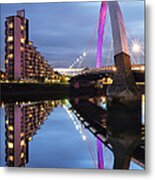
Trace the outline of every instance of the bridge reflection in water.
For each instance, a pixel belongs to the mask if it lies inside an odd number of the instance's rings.
[[[144,168],[144,125],[141,105],[144,104],[142,100],[130,101],[125,101],[122,99],[110,99],[105,96],[88,97],[85,96],[81,97],[71,98],[67,100],[51,100],[31,102],[29,101],[25,102],[5,103],[5,127],[1,120],[1,137],[5,134],[5,138],[1,138],[1,155],[5,155],[5,160],[1,158],[1,166],[11,166],[16,167],[21,166],[32,167],[61,167],[110,169],[126,169],[130,168],[137,169]],[[76,157],[74,161],[73,151],[77,155],[82,164],[76,163]],[[71,119],[74,125],[75,126],[65,125],[71,121],[65,121],[65,119]],[[49,158],[46,165],[44,161],[47,155]],[[68,136],[62,136],[63,132],[68,132]],[[37,158],[37,165],[34,160],[32,160]],[[47,126],[48,122],[53,126]],[[59,142],[54,141],[56,137]],[[34,148],[34,153],[30,150]],[[82,145],[86,143],[86,147]],[[80,143],[80,147],[76,145]],[[38,152],[41,156],[37,156]],[[37,146],[34,145],[38,142]],[[46,155],[43,153],[48,152]],[[60,124],[60,119],[62,124]],[[78,130],[78,135],[76,130]]]

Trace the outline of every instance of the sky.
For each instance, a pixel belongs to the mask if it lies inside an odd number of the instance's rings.
[[[4,41],[5,36],[4,34],[5,30],[4,23],[6,17],[12,15],[16,15],[16,11],[20,9],[25,9],[26,14],[26,18],[29,19],[29,39],[34,42],[34,44],[40,52],[49,63],[51,65],[54,67],[69,67],[82,53],[86,51],[88,55],[85,58],[81,66],[95,67],[97,36],[97,24],[99,16],[100,6],[101,2],[88,2],[48,3],[31,3],[1,4],[0,7],[1,12],[0,17],[1,21],[0,22],[1,34],[0,45],[1,51],[0,55],[1,65],[1,69],[4,69],[4,50],[5,46]],[[131,40],[139,41],[143,46],[144,42],[144,1],[124,1],[119,2],[122,12],[123,16],[128,37],[129,45],[129,49]],[[103,59],[107,58],[109,54],[111,41],[110,23],[107,15],[107,30],[108,28],[105,38],[105,42],[103,46]],[[140,59],[141,63],[145,62],[142,56]],[[114,58],[110,56],[112,59]]]

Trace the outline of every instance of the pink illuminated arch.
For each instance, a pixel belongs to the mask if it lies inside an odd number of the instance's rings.
[[[124,23],[124,22],[120,7],[117,1],[103,1],[101,4],[99,20],[98,33],[97,51],[96,60],[96,68],[100,68],[101,67],[102,53],[103,38],[105,25],[107,9],[107,6],[109,9],[110,16],[112,31],[113,43],[114,51],[114,55],[116,55],[122,52],[129,54],[125,28]]]

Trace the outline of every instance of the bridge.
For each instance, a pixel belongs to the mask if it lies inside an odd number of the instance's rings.
[[[106,111],[98,107],[98,101],[93,104],[91,102],[83,100],[81,101],[78,97],[71,101],[74,112],[84,125],[97,137],[98,159],[98,168],[104,168],[101,144],[102,141],[114,154],[114,169],[128,169],[131,158],[139,164],[139,165],[144,166],[144,131],[144,125],[141,125],[139,117],[140,117],[141,106],[139,100],[140,95],[139,84],[144,86],[144,79],[145,69],[144,65],[137,63],[132,64],[131,60],[135,60],[129,50],[128,41],[125,27],[122,13],[118,1],[102,1],[100,10],[99,21],[97,26],[98,30],[97,50],[96,57],[96,69],[89,69],[85,68],[71,79],[71,87],[75,89],[80,89],[81,85],[86,88],[91,87],[93,81],[98,85],[98,81],[102,79],[102,85],[108,84],[106,90],[106,94],[109,98],[108,103],[108,110]],[[113,48],[113,52],[114,65],[109,65],[109,56],[103,67],[101,64],[102,60],[104,39],[106,30],[106,18],[108,10],[109,10],[112,33],[112,42],[110,45],[109,55],[110,57]],[[72,69],[78,63],[78,69],[89,52],[89,46],[86,52],[71,64],[69,68]],[[134,53],[135,52],[141,51],[137,44],[133,48]],[[126,97],[130,99],[130,101],[126,101]],[[87,86],[88,82],[90,86]]]
[[[117,1],[113,2],[109,1],[103,1],[101,4],[99,19],[99,21],[97,25],[98,31],[97,49],[96,56],[96,69],[90,69],[83,67],[81,71],[77,71],[74,75],[77,77],[73,77],[72,82],[83,78],[91,74],[98,73],[100,77],[101,72],[105,74],[109,74],[110,77],[113,73],[113,79],[112,83],[108,86],[107,93],[108,95],[117,96],[137,96],[138,92],[135,78],[135,74],[139,76],[139,74],[143,75],[144,80],[144,71],[145,69],[143,64],[139,64],[135,59],[132,54],[129,50],[128,40],[127,35],[121,10]],[[103,47],[105,39],[106,33],[106,21],[108,13],[109,9],[109,17],[111,24],[112,38],[109,46],[110,48],[109,52],[109,56],[106,62],[105,61],[102,67],[102,61]],[[78,65],[78,70],[86,57],[88,56],[89,52],[90,45],[89,44],[87,50],[78,58],[71,64],[69,68],[72,72],[75,71],[75,65]],[[133,53],[141,53],[144,57],[144,53],[137,44],[133,44]],[[108,65],[109,60],[112,53],[113,50],[114,65]],[[135,61],[133,65],[131,61]],[[139,83],[144,84],[144,81]]]

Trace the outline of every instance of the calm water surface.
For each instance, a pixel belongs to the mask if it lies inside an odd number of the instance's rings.
[[[77,107],[81,99],[77,98],[70,100],[67,99],[54,101],[50,100],[42,101],[30,102],[2,103],[1,109],[0,130],[0,166],[23,166],[28,167],[61,168],[94,168],[113,169],[114,159],[114,152],[107,145],[99,140],[101,146],[99,146],[98,139],[93,132],[89,130],[87,121],[84,121],[89,117],[85,111],[90,109],[87,109],[87,103],[91,108],[95,108],[96,115],[103,112],[103,119],[107,119],[107,115],[104,115],[108,111],[115,113],[113,109],[108,110],[107,99],[106,97],[93,97],[91,98],[84,98],[81,102],[86,104],[82,110]],[[145,168],[134,160],[130,160],[130,169],[143,169]],[[144,95],[141,101],[141,125],[144,125]],[[109,141],[112,142],[110,134],[105,136],[105,139],[109,137]],[[102,120],[102,127],[108,128],[104,124]],[[109,123],[110,132],[112,131],[111,124]],[[122,109],[118,110],[118,114],[120,114]],[[124,134],[125,138],[130,136]],[[83,113],[83,117],[79,112]]]

